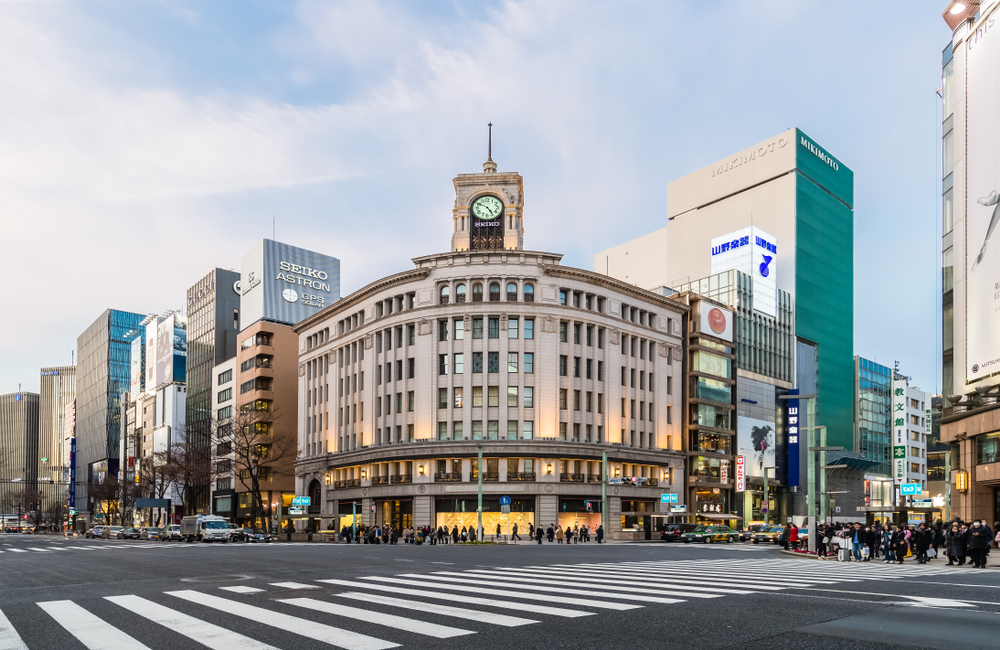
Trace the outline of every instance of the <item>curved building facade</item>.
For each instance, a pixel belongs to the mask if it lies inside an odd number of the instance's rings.
[[[413,259],[416,268],[378,280],[299,323],[299,456],[296,466],[296,494],[312,498],[298,525],[343,527],[353,522],[368,525],[475,527],[481,477],[485,533],[507,533],[515,522],[522,534],[529,526],[603,524],[610,536],[638,538],[647,536],[672,506],[661,502],[661,493],[684,493],[682,328],[688,307],[683,303],[594,272],[561,266],[558,254],[522,250],[522,182],[519,174],[498,174],[491,160],[482,173],[457,176],[452,251]],[[501,496],[510,496],[509,514],[500,507]]]

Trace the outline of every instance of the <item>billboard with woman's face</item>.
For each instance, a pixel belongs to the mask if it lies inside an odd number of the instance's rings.
[[[763,477],[765,468],[769,469],[769,476],[774,477],[774,469],[776,464],[775,447],[775,423],[739,416],[738,421],[737,434],[738,448],[737,455],[746,457],[746,476],[751,477]]]

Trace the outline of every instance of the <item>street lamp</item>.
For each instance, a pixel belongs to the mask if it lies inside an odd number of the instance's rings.
[[[955,485],[957,490],[963,493],[967,492],[969,488],[969,475],[967,470],[957,470],[955,474],[956,476]]]

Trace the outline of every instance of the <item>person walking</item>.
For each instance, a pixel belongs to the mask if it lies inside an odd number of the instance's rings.
[[[498,541],[501,536],[501,524],[498,523],[496,529],[496,533],[494,539],[494,541]]]
[[[518,527],[517,523],[514,523],[511,531],[512,533],[511,538],[512,542],[514,540],[522,541],[518,534]]]
[[[597,527],[596,533],[596,540],[599,545],[603,542],[604,534],[604,530],[602,524]]]
[[[533,522],[529,522],[529,526],[528,535],[529,539],[533,539],[535,535],[535,528]]]
[[[798,527],[793,523],[792,523],[789,530],[789,545],[792,550],[797,550],[799,541],[798,531]]]

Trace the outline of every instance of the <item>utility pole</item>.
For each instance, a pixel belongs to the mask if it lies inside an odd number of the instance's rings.
[[[483,496],[482,448],[482,444],[477,444],[477,462],[478,494],[477,517],[477,541],[481,541],[483,531],[482,518]]]
[[[607,452],[602,452],[602,465],[601,498],[602,510],[601,519],[604,530],[605,537],[607,537],[609,532],[609,515],[607,501],[607,485],[609,476],[608,471],[607,456]]]

